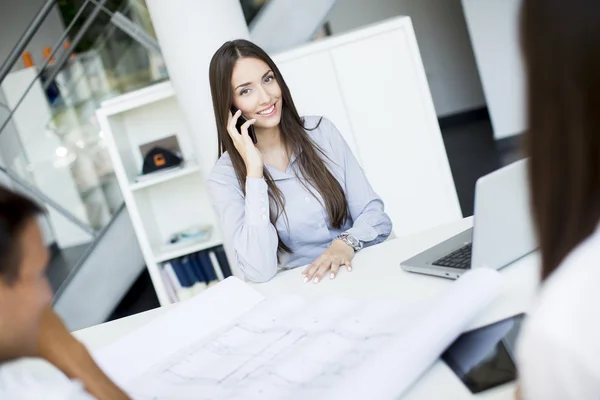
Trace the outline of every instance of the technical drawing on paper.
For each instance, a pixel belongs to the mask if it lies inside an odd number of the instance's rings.
[[[330,299],[311,302],[294,297],[270,299],[264,301],[227,328],[183,350],[151,368],[128,385],[127,390],[136,400],[225,399],[253,399],[322,398],[328,391],[342,384],[345,374],[377,352],[384,350],[386,342],[400,336],[405,329],[406,322],[422,308],[381,301],[359,301],[344,299]]]

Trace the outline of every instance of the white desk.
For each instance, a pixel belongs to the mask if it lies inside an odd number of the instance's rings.
[[[255,289],[268,297],[297,294],[311,298],[325,297],[335,295],[357,298],[390,298],[411,301],[433,297],[453,282],[449,280],[404,272],[398,265],[401,261],[471,226],[472,218],[467,219],[408,237],[395,239],[361,251],[355,258],[352,272],[342,271],[335,280],[324,279],[320,284],[303,284],[300,269],[283,272],[267,283],[252,285]],[[470,328],[475,328],[518,313],[527,311],[532,303],[538,280],[538,256],[532,254],[501,270],[505,280],[505,286],[501,295]],[[410,400],[453,399],[468,399],[473,397],[467,389],[444,363],[438,361],[414,386],[403,398]],[[107,344],[155,318],[177,304],[153,310],[79,331],[74,334],[93,351]],[[495,400],[514,398],[514,385],[507,385],[478,395],[476,399]]]

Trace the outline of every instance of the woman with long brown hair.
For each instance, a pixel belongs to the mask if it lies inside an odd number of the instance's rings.
[[[295,107],[289,90],[275,63],[261,48],[246,40],[236,40],[225,43],[214,55],[210,63],[209,76],[219,143],[219,159],[209,177],[209,192],[228,242],[233,247],[239,268],[251,280],[258,282],[269,281],[276,273],[279,266],[287,269],[309,264],[304,271],[304,281],[318,283],[327,273],[332,280],[342,265],[350,271],[354,253],[364,247],[381,242],[389,236],[392,225],[381,200],[370,186],[357,161],[339,132],[328,119],[317,117],[300,117]],[[248,131],[252,125],[255,134],[256,144]],[[240,118],[248,120],[238,130],[237,126]]]
[[[523,0],[521,34],[527,81],[528,131],[526,136],[533,215],[540,248],[543,286],[521,335],[518,352],[522,397],[527,400],[600,399],[600,258],[600,232],[597,227],[600,220],[600,3],[596,0]]]

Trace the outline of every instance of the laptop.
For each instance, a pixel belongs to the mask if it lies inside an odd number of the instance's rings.
[[[476,182],[475,197],[474,223],[473,227],[401,263],[401,267],[406,271],[449,278],[456,279],[472,268],[485,267],[499,269],[534,251],[537,247],[529,206],[529,191],[527,183],[527,160],[520,160],[483,177]]]

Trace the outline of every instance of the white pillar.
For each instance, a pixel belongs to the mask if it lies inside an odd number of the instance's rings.
[[[208,76],[210,59],[214,53],[225,41],[239,38],[248,39],[249,34],[239,0],[146,0],[156,34],[167,66],[168,72],[194,144],[197,156],[206,178],[216,160],[217,150],[217,137]]]

